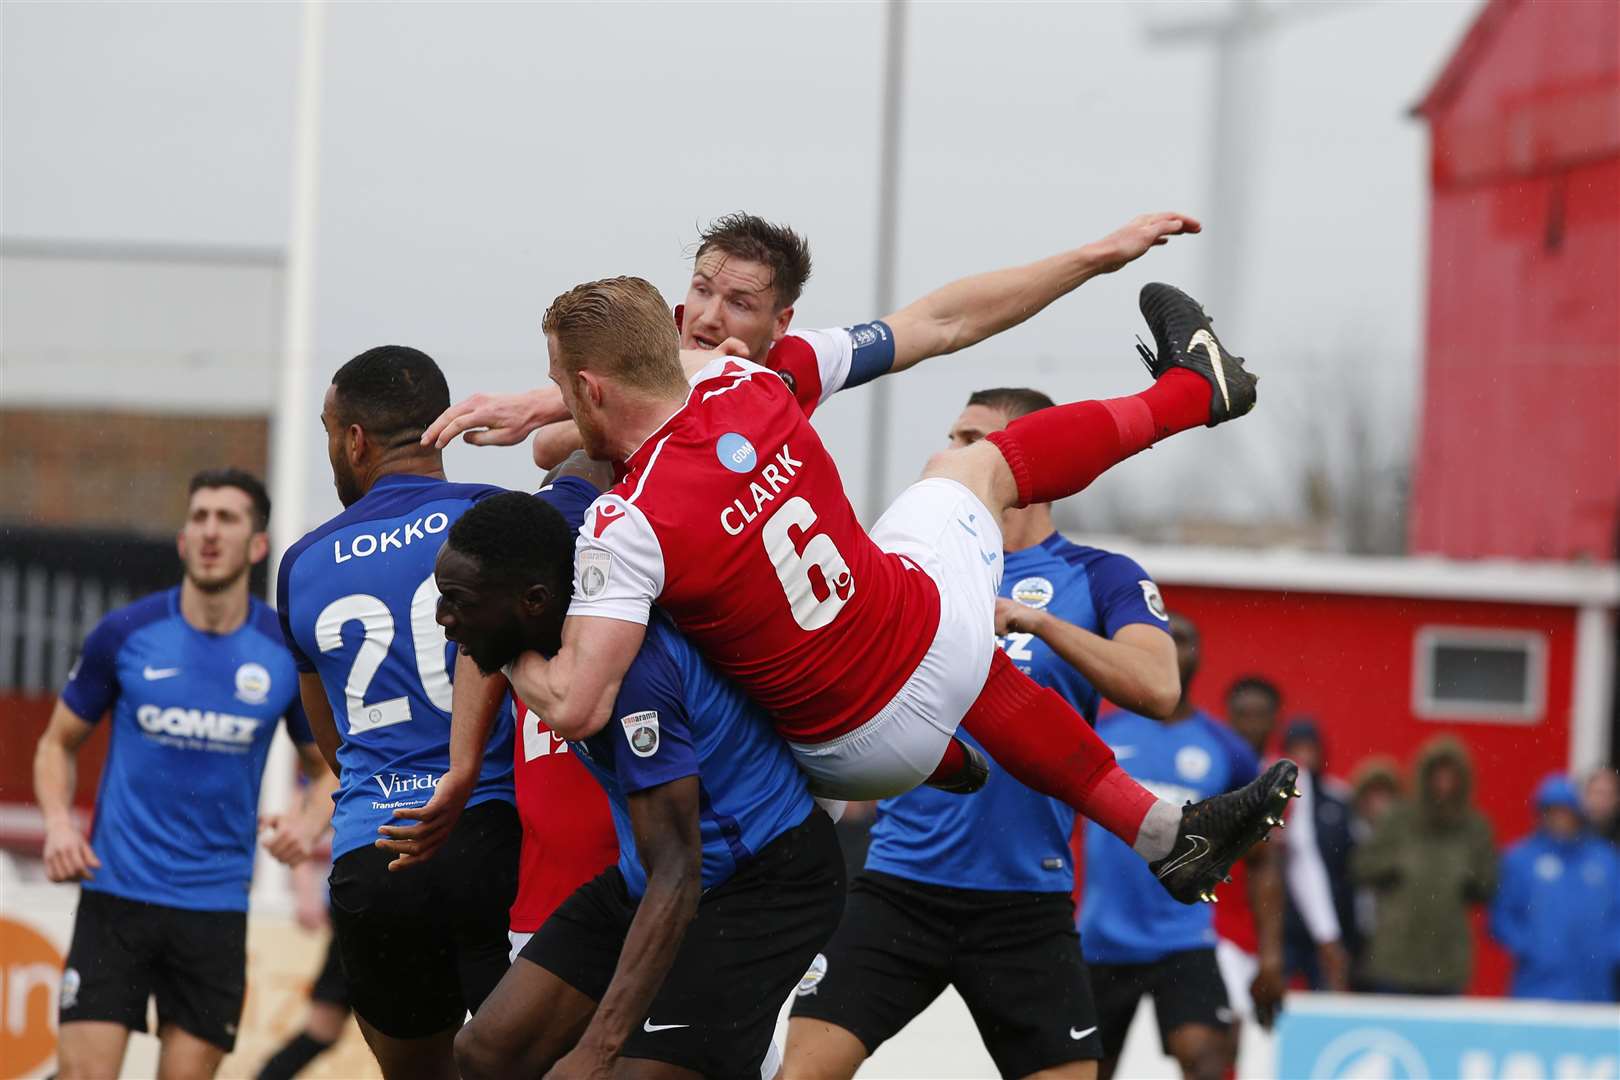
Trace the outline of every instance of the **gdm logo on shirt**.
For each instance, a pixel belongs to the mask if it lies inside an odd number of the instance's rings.
[[[1050,603],[1054,595],[1054,586],[1049,579],[1038,576],[1022,578],[1013,585],[1010,594],[1012,599],[1026,606],[1036,609],[1043,609]]]
[[[647,710],[623,716],[620,721],[630,748],[636,756],[644,758],[650,757],[656,753],[660,742],[658,715],[657,710]]]
[[[271,678],[267,668],[257,663],[249,662],[241,665],[235,674],[236,697],[247,704],[256,705],[263,704],[267,699],[271,685]]]
[[[717,456],[721,464],[730,471],[741,474],[752,472],[757,463],[757,455],[754,447],[746,437],[738,433],[732,432],[721,436],[717,442],[716,449]]]

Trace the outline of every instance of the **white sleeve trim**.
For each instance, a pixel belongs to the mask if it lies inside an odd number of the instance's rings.
[[[1285,878],[1289,892],[1314,942],[1322,944],[1340,940],[1342,931],[1333,902],[1330,881],[1318,845],[1315,831],[1314,784],[1309,773],[1301,771],[1296,782],[1301,794],[1292,810],[1285,860]]]
[[[598,498],[587,511],[576,544],[573,596],[568,615],[605,617],[646,625],[652,604],[663,590],[665,569],[661,546],[653,529],[640,508],[611,493]]]
[[[853,339],[849,331],[843,327],[819,330],[795,331],[792,336],[797,336],[811,346],[816,357],[820,382],[820,392],[819,403],[824,403],[834,394],[844,388],[850,376],[854,353]]]

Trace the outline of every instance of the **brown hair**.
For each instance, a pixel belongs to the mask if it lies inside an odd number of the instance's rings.
[[[1054,406],[1053,400],[1043,392],[1029,388],[1004,387],[978,390],[968,398],[967,406],[982,406],[1003,412],[1010,421],[1040,410]]]
[[[773,224],[755,215],[738,212],[714,220],[701,232],[695,258],[700,258],[711,250],[723,255],[762,264],[770,269],[778,310],[789,307],[797,301],[812,272],[810,249],[807,242],[787,226]]]
[[[673,390],[685,392],[686,382],[679,358],[679,339],[672,313],[657,289],[640,277],[618,277],[583,283],[556,298],[545,313],[542,325],[544,333],[555,336],[562,364],[572,372],[588,368],[638,388],[655,392]]]

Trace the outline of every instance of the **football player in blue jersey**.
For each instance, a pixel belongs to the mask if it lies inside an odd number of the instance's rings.
[[[1079,924],[1090,968],[1104,1050],[1101,1078],[1111,1077],[1142,995],[1153,997],[1163,1051],[1176,1059],[1185,1076],[1220,1080],[1230,1062],[1225,1030],[1233,1015],[1216,959],[1213,909],[1207,905],[1186,906],[1173,902],[1126,845],[1089,822],[1084,837],[1086,887],[1082,900]],[[1200,662],[1200,639],[1194,624],[1173,612],[1170,619],[1182,687],[1180,700],[1163,720],[1124,710],[1104,717],[1096,728],[1130,774],[1165,799],[1194,802],[1243,786],[1261,771],[1257,753],[1233,729],[1191,703],[1189,693]],[[1268,951],[1281,957],[1279,898],[1255,896],[1255,911],[1271,913]],[[1250,864],[1249,889],[1276,881],[1274,869],[1261,874]]]
[[[278,597],[282,631],[295,660],[312,729],[341,780],[335,799],[331,898],[334,928],[359,1025],[387,1077],[453,1077],[453,1039],[467,1011],[476,1009],[507,968],[507,910],[515,896],[521,831],[513,801],[511,707],[501,707],[460,820],[434,863],[390,874],[391,853],[376,846],[396,811],[425,805],[448,767],[453,653],[435,619],[438,597],[432,566],[449,528],[464,511],[500,488],[447,481],[439,451],[419,446],[420,433],[449,403],[448,385],[434,360],[416,349],[384,345],[361,354],[336,371],[321,411],[336,488],[345,510],[292,545],[279,566]]]
[[[966,799],[923,787],[881,803],[863,873],[852,881],[848,909],[836,935],[805,977],[795,998],[786,1061],[792,1077],[845,1078],[951,984],[961,993],[1002,1076],[1083,1079],[1094,1076],[1103,1045],[1075,924],[1069,841],[1076,815],[1069,807],[996,770],[983,790]],[[1180,694],[1175,651],[1157,586],[1138,564],[1125,556],[1073,544],[1056,532],[1048,503],[1009,511],[1003,519],[1005,569],[996,616],[1002,649],[1036,683],[1053,688],[1094,723],[1101,696],[1151,715],[1167,716]],[[1047,395],[1031,389],[1001,388],[975,392],[949,431],[952,446],[965,446],[1023,416],[1053,404]]]
[[[270,500],[258,478],[234,468],[201,472],[191,479],[187,517],[178,537],[183,583],[106,615],[89,635],[36,750],[34,786],[46,825],[45,864],[52,882],[80,881],[82,889],[60,993],[58,1073],[63,1078],[118,1075],[131,1031],[147,1031],[148,998],[156,998],[161,1049],[157,1071],[164,1077],[211,1077],[235,1042],[245,992],[246,922],[263,769],[275,731],[283,719],[313,782],[296,812],[267,821],[266,848],[285,863],[305,859],[329,821],[334,780],[314,745],[299,699],[297,673],[270,608],[249,594],[249,570],[267,555]],[[70,819],[77,752],[104,716],[111,714],[112,733],[88,841]]]
[[[843,905],[843,863],[831,821],[814,803],[790,752],[756,705],[718,675],[656,610],[645,642],[618,690],[612,724],[573,747],[608,794],[620,848],[619,861],[564,902],[525,946],[507,975],[455,1041],[463,1077],[625,1075],[653,1077],[754,1076],[769,1049],[779,1006],[837,924]],[[511,492],[482,501],[453,525],[437,566],[440,624],[481,669],[493,672],[529,649],[555,654],[571,594],[576,526],[544,501]]]

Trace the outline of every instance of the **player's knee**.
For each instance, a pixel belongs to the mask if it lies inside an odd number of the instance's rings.
[[[462,1080],[482,1080],[499,1076],[501,1072],[501,1056],[499,1048],[480,1024],[475,1019],[460,1029],[454,1040],[454,1056],[456,1065]]]
[[[930,457],[923,473],[925,479],[938,477],[954,480],[970,490],[991,511],[998,514],[1017,501],[1017,484],[999,449],[991,442],[983,440],[968,446],[941,450]]]

